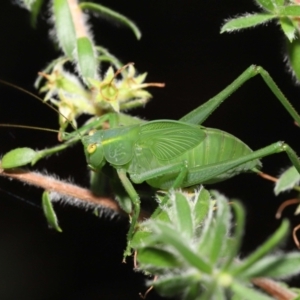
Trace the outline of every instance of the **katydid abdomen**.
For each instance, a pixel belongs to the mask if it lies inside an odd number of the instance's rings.
[[[174,159],[161,161],[152,155],[143,155],[143,167],[138,163],[139,159],[136,160],[134,171],[131,167],[128,171],[133,182],[139,183],[139,177],[137,173],[146,175],[147,171],[163,168],[167,165],[178,165],[180,168],[180,163],[187,162],[188,171],[185,179],[180,187],[187,187],[203,183],[213,183],[225,180],[243,172],[249,171],[255,168],[259,168],[261,164],[259,160],[250,161],[240,165],[230,170],[208,180],[201,181],[201,175],[203,167],[209,166],[213,169],[215,165],[219,166],[223,162],[244,156],[253,152],[247,145],[237,138],[226,132],[217,129],[201,127],[205,134],[205,139],[195,147],[187,151],[179,157]],[[178,175],[178,170],[175,171],[167,172],[165,174],[146,180],[147,183],[153,187],[161,189],[168,189],[173,185],[174,181]],[[205,168],[205,174],[210,170]],[[146,157],[149,160],[146,162]]]

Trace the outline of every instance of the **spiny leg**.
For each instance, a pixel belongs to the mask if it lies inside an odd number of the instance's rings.
[[[278,142],[255,151],[249,154],[236,159],[229,160],[224,162],[191,168],[186,170],[188,171],[185,175],[183,170],[178,176],[171,188],[176,188],[180,187],[183,181],[187,180],[187,184],[184,185],[188,187],[189,173],[193,173],[193,178],[198,175],[196,181],[190,182],[190,185],[200,184],[213,179],[213,178],[237,167],[243,164],[256,159],[260,159],[266,156],[282,152],[286,152],[290,160],[300,174],[300,162],[294,150],[287,144],[283,142]],[[154,212],[151,217],[152,218],[156,217],[159,214],[164,203],[167,199],[165,196],[160,205]],[[259,172],[255,168],[254,172]]]
[[[202,124],[217,107],[233,93],[239,88],[247,81],[258,74],[261,75],[266,84],[292,117],[299,125],[300,123],[300,115],[296,111],[291,104],[278,87],[277,85],[266,70],[259,66],[252,65],[244,71],[241,75],[223,90],[218,94],[200,106],[181,118],[179,121],[194,124]]]
[[[193,179],[193,182],[190,182],[190,185],[204,183],[213,179],[217,176],[234,169],[239,166],[243,164],[256,159],[260,159],[267,156],[278,153],[282,152],[286,152],[290,160],[300,174],[300,162],[294,150],[287,144],[283,142],[278,142],[255,151],[249,154],[235,159],[229,160],[222,162],[208,165],[195,167],[190,169],[187,178],[189,181],[189,174],[193,175],[192,177],[197,179]],[[259,170],[253,169],[254,172],[259,172]]]

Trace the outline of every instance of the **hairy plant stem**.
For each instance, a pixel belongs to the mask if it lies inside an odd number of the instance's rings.
[[[5,170],[0,167],[0,176],[5,177],[9,179],[14,179],[25,183],[31,185],[50,191],[56,192],[63,195],[74,198],[91,205],[100,206],[110,209],[117,213],[124,215],[127,215],[119,206],[117,202],[113,199],[108,197],[102,196],[96,196],[88,189],[83,188],[78,186],[74,184],[68,183],[62,180],[57,179],[50,175],[38,173],[23,169],[17,169]],[[138,220],[142,221],[149,218],[149,213],[143,210],[141,210]]]
[[[92,194],[90,190],[56,179],[48,175],[43,174],[22,169],[18,169],[4,170],[0,167],[0,176],[18,180],[30,185],[33,185],[37,187],[42,188],[49,191],[53,191],[63,195],[79,199],[86,203],[96,205],[100,205],[110,209],[116,212],[125,214],[114,200],[110,198],[106,197],[99,197]]]
[[[78,1],[76,0],[68,0],[68,2],[70,10],[75,28],[76,33],[76,37],[79,38],[83,37],[88,36],[88,28],[86,24],[86,18],[87,18],[83,13],[81,9],[78,4]]]

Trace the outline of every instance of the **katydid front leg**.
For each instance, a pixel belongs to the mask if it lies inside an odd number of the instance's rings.
[[[288,112],[297,123],[300,124],[300,117],[294,108],[278,87],[272,78],[266,70],[259,66],[252,65],[244,71],[241,75],[223,90],[218,94],[200,106],[184,116],[178,121],[180,121],[192,124],[202,124],[217,107],[233,93],[239,88],[247,81],[253,77],[257,75],[261,75],[266,84]]]
[[[131,253],[131,249],[130,242],[131,242],[138,219],[140,212],[140,199],[138,194],[130,181],[127,176],[126,171],[125,169],[117,169],[117,172],[120,179],[124,187],[131,199],[133,204],[133,211],[130,216],[130,226],[129,230],[127,234],[127,244],[123,257],[123,261],[125,261],[126,257],[130,255]]]

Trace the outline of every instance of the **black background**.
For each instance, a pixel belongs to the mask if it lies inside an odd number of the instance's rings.
[[[143,32],[142,41],[137,41],[128,29],[102,19],[92,18],[96,42],[106,47],[124,62],[133,62],[140,72],[148,71],[148,82],[166,82],[165,89],[152,89],[153,99],[144,109],[131,112],[149,119],[177,119],[214,95],[226,86],[251,64],[258,64],[266,68],[295,107],[300,112],[299,89],[293,82],[284,62],[285,46],[283,35],[275,23],[238,33],[220,35],[219,31],[224,19],[243,13],[257,10],[252,1],[228,0],[222,1],[170,0],[154,1],[118,1],[100,2],[132,18]],[[64,233],[58,233],[48,228],[40,207],[41,190],[0,178],[0,299],[139,299],[138,293],[145,290],[143,276],[132,271],[132,262],[121,264],[128,222],[121,218],[96,218],[91,212],[57,204],[56,210]],[[227,101],[205,122],[206,126],[220,128],[237,136],[253,148],[257,149],[279,140],[285,140],[300,154],[299,130],[263,82],[261,78],[257,77],[248,82]],[[32,86],[38,71],[58,55],[49,39],[47,20],[49,15],[45,12],[39,19],[37,31],[30,27],[28,13],[8,1],[3,2],[0,11],[0,78],[19,85],[36,93]],[[246,255],[263,241],[278,227],[279,223],[274,217],[277,207],[285,199],[292,197],[288,194],[278,197],[273,194],[273,184],[251,174],[244,174],[213,187],[230,197],[239,198],[247,209],[247,221],[246,236],[241,253]],[[57,128],[57,116],[49,108],[17,90],[0,85],[0,122]],[[81,145],[38,164],[37,168],[60,176],[65,179],[69,178],[83,186],[88,186],[88,175]],[[0,128],[0,154],[19,146],[42,148],[56,144],[56,135],[51,133],[7,128]],[[284,153],[263,159],[264,172],[276,175],[290,164]],[[295,225],[299,222],[296,217],[292,218],[293,209],[289,208],[284,215],[289,216]],[[6,193],[12,193],[37,206],[33,206]],[[284,248],[296,249],[290,238]],[[161,299],[153,292],[148,299]]]

